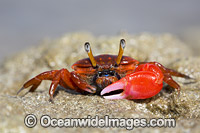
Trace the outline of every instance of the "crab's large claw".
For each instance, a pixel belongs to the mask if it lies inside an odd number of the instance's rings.
[[[144,99],[149,98],[159,93],[163,86],[163,75],[159,68],[155,67],[157,66],[148,65],[142,66],[144,69],[139,69],[135,72],[126,76],[118,81],[108,86],[101,91],[101,95],[104,95],[104,98],[109,99]],[[112,94],[117,91],[115,90],[122,90],[124,91],[118,94]],[[148,70],[144,70],[147,68]]]
[[[149,98],[155,95],[161,91],[163,84],[162,80],[160,83],[158,82],[155,74],[151,72],[138,72],[136,73],[130,74],[116,82],[108,86],[101,91],[101,95],[107,94],[113,92],[117,90],[122,90],[124,91],[118,94],[104,96],[104,98],[109,99],[144,99]]]

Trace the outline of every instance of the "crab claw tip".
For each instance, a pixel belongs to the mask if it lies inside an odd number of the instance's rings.
[[[116,91],[117,90],[125,88],[123,87],[125,86],[121,83],[119,82],[115,82],[117,83],[114,83],[108,86],[101,91],[101,95],[103,95],[112,91]]]
[[[119,82],[116,82],[112,84],[103,89],[100,94],[103,95],[107,93],[109,93],[113,91],[120,90],[121,89],[122,90],[123,89],[124,91],[124,87],[125,87],[123,83]],[[124,93],[122,91],[122,93],[106,96],[102,96],[106,99],[124,99],[125,97]]]
[[[126,97],[123,93],[119,93],[121,94],[117,94],[108,96],[102,96],[106,99],[125,99]]]
[[[23,86],[20,90],[19,89],[16,95],[18,95],[21,91],[25,89]]]

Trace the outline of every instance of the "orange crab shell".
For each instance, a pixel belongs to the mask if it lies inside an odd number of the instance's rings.
[[[138,65],[139,63],[140,62],[128,56],[122,56],[122,57],[121,61],[119,65],[116,65],[117,56],[116,55],[102,54],[104,55],[99,55],[94,57],[97,63],[98,71],[104,70],[107,69],[114,69],[115,67],[115,70],[120,72],[121,73],[129,71],[134,70],[137,64]],[[97,69],[93,67],[89,58],[84,58],[86,59],[82,59],[74,63],[71,67],[73,69],[77,72],[80,73],[91,74],[95,72],[96,70]]]

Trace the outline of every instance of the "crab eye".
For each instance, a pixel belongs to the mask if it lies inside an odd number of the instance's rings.
[[[90,46],[89,42],[86,42],[84,46],[85,47],[85,51],[88,52],[90,51]]]
[[[123,39],[121,39],[120,42],[121,47],[124,49],[126,44],[125,45],[125,40]]]

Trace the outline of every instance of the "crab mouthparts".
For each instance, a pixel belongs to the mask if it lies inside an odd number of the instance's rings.
[[[123,92],[124,91],[123,87],[124,89],[124,84],[123,84],[119,82],[116,82],[108,86],[101,91],[100,95],[104,95],[102,96],[106,99],[124,99],[126,97]]]

